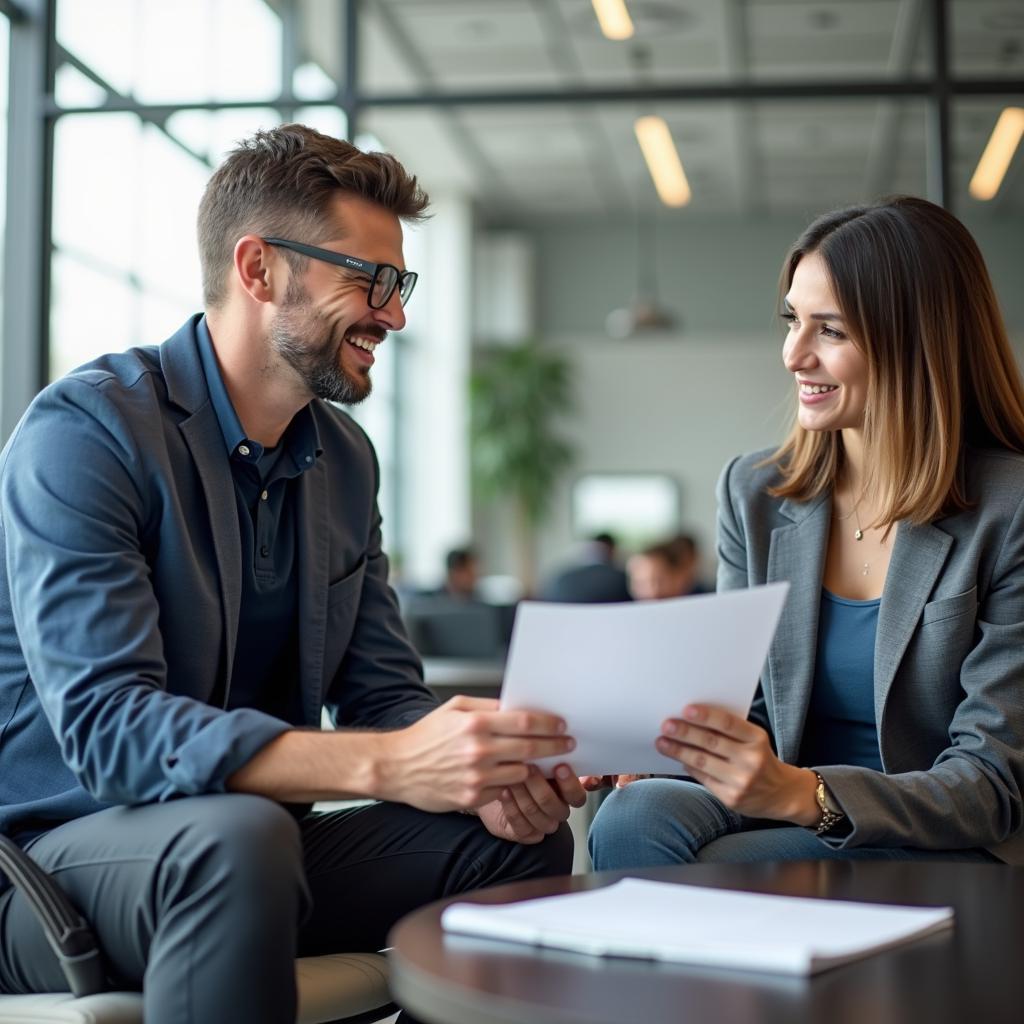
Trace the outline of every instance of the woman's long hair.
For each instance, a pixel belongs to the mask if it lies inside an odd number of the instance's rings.
[[[967,229],[943,208],[920,198],[898,196],[870,205],[852,207],[828,213],[811,224],[787,254],[780,280],[780,298],[788,291],[796,266],[804,256],[815,252],[822,258],[852,340],[864,352],[869,372],[864,426],[865,492],[874,496],[881,511],[873,526],[889,527],[902,518],[919,524],[970,506],[965,487],[965,454],[968,447],[1000,448],[1024,454],[1024,387],[982,255]],[[808,500],[833,486],[844,461],[841,432],[808,431],[797,423],[772,459],[780,468],[783,482],[771,490],[777,496]]]

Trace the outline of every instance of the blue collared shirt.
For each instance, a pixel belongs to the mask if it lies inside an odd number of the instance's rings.
[[[314,465],[321,452],[313,416],[307,406],[298,412],[275,447],[269,450],[245,433],[227,391],[217,360],[205,318],[197,324],[198,348],[212,404],[223,435],[233,477],[242,551],[242,592],[236,645],[227,708],[252,707],[298,725],[301,719],[298,678],[298,588],[296,538],[296,501],[299,476]]]

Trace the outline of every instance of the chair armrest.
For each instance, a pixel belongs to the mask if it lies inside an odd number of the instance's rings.
[[[0,868],[16,889],[20,891],[36,915],[59,962],[72,993],[78,998],[106,991],[107,984],[98,942],[88,924],[53,878],[31,859],[29,855],[7,837],[0,835]]]

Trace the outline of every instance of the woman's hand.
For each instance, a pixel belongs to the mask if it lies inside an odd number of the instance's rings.
[[[655,744],[659,751],[681,763],[692,778],[701,783],[728,807],[747,816],[786,821],[805,826],[815,825],[821,816],[814,792],[818,781],[813,771],[786,764],[775,756],[767,733],[760,727],[724,709],[708,705],[690,705],[683,709],[682,717],[667,719]]]

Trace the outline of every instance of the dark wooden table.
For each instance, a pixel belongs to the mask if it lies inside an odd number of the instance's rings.
[[[994,864],[957,864],[833,861],[748,865],[707,865],[565,877],[498,887],[466,897],[476,902],[501,903],[604,885],[626,875],[757,892],[917,905],[952,905],[955,909],[955,929],[806,978],[587,956],[443,934],[438,918],[449,900],[432,904],[404,918],[390,933],[392,984],[397,1001],[423,1020],[442,1024],[770,1024],[1020,1024],[1024,1021],[1024,869]]]

